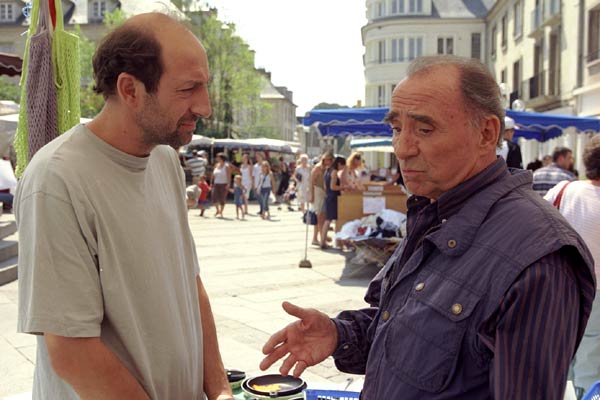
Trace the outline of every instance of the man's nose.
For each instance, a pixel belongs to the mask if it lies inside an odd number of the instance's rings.
[[[212,111],[211,109],[210,100],[207,88],[202,88],[196,96],[194,97],[192,105],[190,109],[192,113],[198,116],[203,118],[207,118],[211,116]]]
[[[401,160],[409,158],[418,154],[418,147],[415,141],[414,135],[408,132],[403,132],[400,134],[395,134],[392,139],[392,143],[396,157]]]

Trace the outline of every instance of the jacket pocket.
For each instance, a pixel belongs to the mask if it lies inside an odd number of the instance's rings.
[[[428,271],[418,276],[405,304],[387,323],[384,344],[384,357],[387,365],[399,379],[421,390],[433,393],[437,393],[445,389],[451,381],[459,358],[461,347],[470,316],[480,300],[481,296],[438,274]]]

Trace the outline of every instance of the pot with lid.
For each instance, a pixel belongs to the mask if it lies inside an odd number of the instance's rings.
[[[246,377],[246,375],[244,371],[226,369],[226,372],[229,384],[232,390],[234,391],[240,388],[243,381]]]
[[[248,379],[242,382],[241,387],[247,400],[262,399],[297,400],[304,399],[303,392],[308,385],[302,379],[291,376],[285,376],[274,374],[269,375],[263,375]]]

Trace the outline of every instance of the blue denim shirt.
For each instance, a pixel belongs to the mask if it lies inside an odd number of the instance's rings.
[[[482,339],[482,331],[493,321],[501,320],[504,297],[529,267],[552,254],[563,253],[569,247],[568,255],[548,258],[557,264],[563,263],[568,273],[556,275],[583,289],[568,292],[569,315],[573,316],[574,326],[567,327],[565,346],[565,379],[569,360],[585,328],[595,285],[591,257],[583,242],[554,209],[531,190],[531,172],[514,170],[509,173],[503,160],[499,159],[480,174],[447,192],[435,204],[424,198],[413,197],[409,199],[408,236],[369,286],[365,300],[372,306],[363,310],[342,312],[334,321],[338,330],[338,348],[334,354],[336,365],[343,371],[366,375],[362,399],[484,399],[493,397],[493,361],[495,349]]]

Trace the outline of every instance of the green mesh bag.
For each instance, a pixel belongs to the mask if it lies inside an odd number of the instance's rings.
[[[55,30],[53,36],[53,54],[54,76],[57,92],[58,105],[57,110],[58,114],[57,119],[59,135],[65,132],[80,122],[80,63],[79,40],[78,36],[65,31],[63,19],[57,17]],[[57,16],[62,16],[62,1],[55,0]]]
[[[64,31],[64,25],[61,0],[55,0],[56,17],[56,25],[52,37],[52,54],[53,72],[57,95],[57,126],[59,135],[79,123],[80,119],[80,73],[79,40],[78,36]],[[15,137],[14,145],[17,156],[16,176],[20,178],[28,163],[28,128],[26,83],[28,78],[35,79],[37,77],[29,77],[27,73],[27,66],[29,59],[29,51],[31,44],[31,37],[36,34],[40,11],[40,2],[49,0],[33,0],[31,23],[29,27],[23,60],[22,74],[20,83],[21,87],[21,100],[17,130]]]

